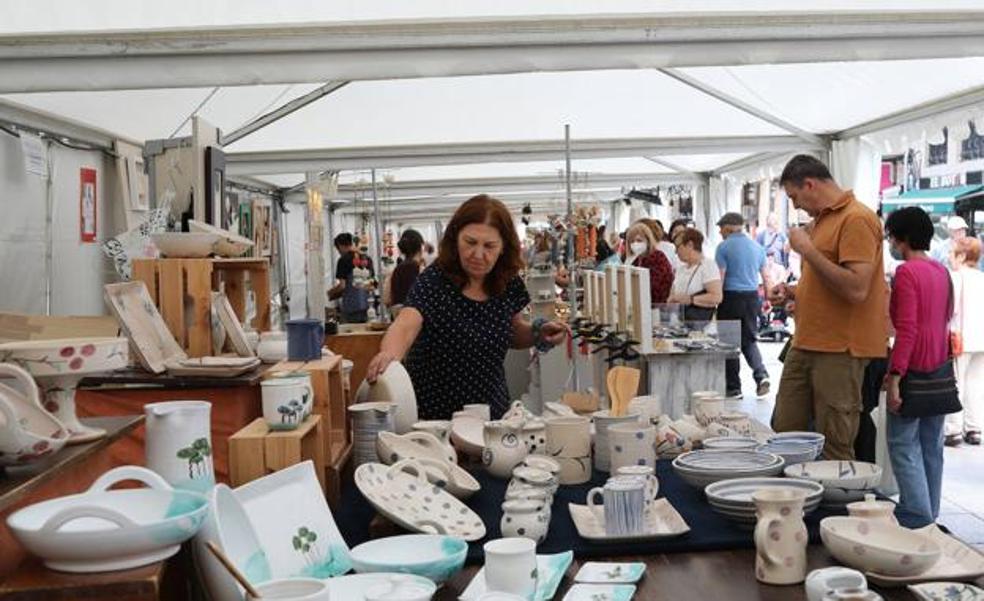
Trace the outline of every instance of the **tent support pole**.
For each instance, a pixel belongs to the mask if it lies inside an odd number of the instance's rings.
[[[382,230],[377,185],[376,170],[372,168],[371,175],[373,204],[374,250],[376,257],[375,268],[377,281],[380,287],[382,286],[382,240],[381,242]],[[388,323],[388,312],[383,303],[380,303],[380,308],[378,316]]]
[[[568,290],[569,314],[570,318],[575,318],[577,313],[576,284],[576,261],[574,255],[574,210],[572,189],[570,125],[566,123],[564,127],[565,141],[565,177],[568,230],[567,256]],[[577,355],[575,352],[571,359],[572,380],[575,391],[579,388],[577,369]]]

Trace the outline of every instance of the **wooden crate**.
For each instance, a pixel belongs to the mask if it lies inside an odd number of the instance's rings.
[[[323,491],[325,487],[325,476],[326,468],[324,448],[324,431],[321,416],[312,413],[296,430],[280,431],[271,431],[263,418],[258,418],[229,438],[229,452],[230,484],[234,487],[241,485],[276,471],[309,460],[314,462],[315,471]]]
[[[244,321],[247,276],[255,295],[257,312],[252,324],[257,331],[270,330],[270,294],[269,263],[267,259],[165,259],[134,259],[133,264],[133,280],[144,282],[151,297],[159,309],[166,324],[180,346],[192,357],[209,356],[213,354],[211,327],[211,291],[224,290],[240,322]]]

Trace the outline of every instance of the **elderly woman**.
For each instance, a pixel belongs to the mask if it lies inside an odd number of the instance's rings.
[[[625,238],[627,244],[626,257],[626,264],[649,269],[650,281],[650,298],[652,303],[664,303],[668,297],[673,280],[673,269],[664,252],[660,250],[650,228],[640,220],[634,224],[626,231]]]
[[[972,445],[981,445],[982,418],[984,418],[984,312],[975,309],[974,305],[984,298],[984,274],[978,268],[981,252],[981,242],[975,238],[967,237],[953,243],[950,260],[954,293],[954,313],[950,328],[960,342],[960,349],[954,349],[957,379],[963,412],[947,415],[945,427],[946,434],[945,445],[958,446],[962,440]]]
[[[886,381],[888,414],[887,419],[887,438],[891,463],[899,486],[900,499],[896,512],[899,523],[911,529],[934,523],[939,514],[942,482],[943,456],[943,430],[946,411],[941,408],[937,414],[912,415],[923,399],[903,392],[908,378],[922,377],[946,367],[949,353],[948,331],[952,310],[952,292],[947,269],[927,256],[934,230],[930,217],[919,207],[906,207],[891,213],[884,226],[893,248],[901,253],[904,261],[896,270],[890,304],[890,315],[896,334],[889,362],[889,374]]]
[[[714,259],[704,256],[702,252],[703,236],[698,230],[691,228],[681,229],[674,240],[680,264],[676,271],[668,302],[683,304],[683,317],[685,321],[710,321],[713,317],[717,306],[723,298],[723,290],[720,271]]]
[[[532,346],[545,350],[564,341],[568,333],[565,325],[539,318],[530,323],[521,314],[531,300],[519,273],[522,266],[520,243],[509,211],[501,202],[486,195],[479,195],[468,200],[457,209],[447,226],[435,262],[421,273],[409,293],[404,306],[382,340],[380,350],[367,368],[367,379],[372,383],[394,361],[404,361],[415,391],[420,419],[448,419],[465,404],[488,403],[493,417],[498,418],[507,410],[509,401],[503,362],[509,348],[528,348]]]

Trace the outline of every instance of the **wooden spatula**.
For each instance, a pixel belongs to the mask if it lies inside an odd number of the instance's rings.
[[[629,403],[637,394],[641,373],[639,369],[621,366],[617,366],[610,369],[607,376],[607,380],[610,396],[612,400],[612,415],[616,417],[625,415]]]

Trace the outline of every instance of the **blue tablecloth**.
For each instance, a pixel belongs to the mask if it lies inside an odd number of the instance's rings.
[[[552,553],[573,550],[577,558],[594,558],[633,554],[648,554],[754,548],[751,531],[742,529],[713,510],[704,497],[703,492],[690,486],[675,474],[669,460],[658,463],[659,496],[666,498],[690,526],[690,532],[680,537],[643,542],[608,544],[589,541],[579,536],[568,511],[568,503],[585,504],[588,490],[604,484],[608,474],[596,472],[591,481],[582,485],[562,486],[555,497],[552,512],[552,519],[547,539],[538,547],[538,553]],[[480,468],[472,472],[482,486],[482,490],[466,502],[483,520],[487,529],[487,537],[470,545],[468,559],[470,563],[482,559],[482,543],[500,537],[499,523],[502,516],[501,505],[508,481],[490,477]],[[353,484],[345,487],[335,518],[346,541],[353,547],[369,539],[369,523],[376,512]],[[843,513],[822,507],[805,518],[811,542],[819,542],[818,523],[824,517]]]

